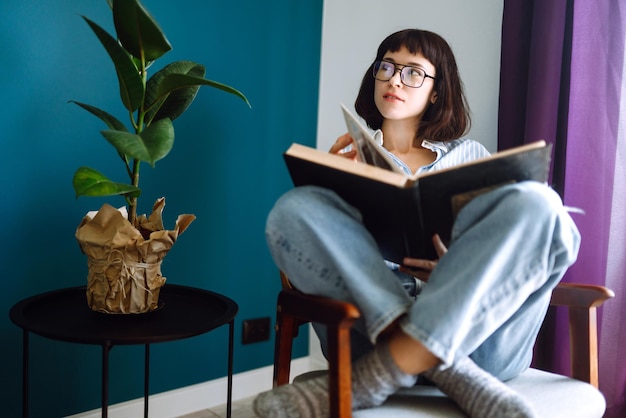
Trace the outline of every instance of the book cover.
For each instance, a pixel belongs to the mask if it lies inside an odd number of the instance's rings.
[[[294,186],[313,185],[331,189],[361,212],[364,224],[376,241],[384,257],[388,260],[401,264],[403,257],[437,259],[431,240],[433,234],[438,233],[446,244],[449,240],[452,227],[456,215],[464,205],[477,195],[508,183],[529,180],[545,182],[548,176],[552,146],[540,141],[535,143],[505,151],[453,168],[426,173],[419,176],[411,177],[294,143],[283,155]]]

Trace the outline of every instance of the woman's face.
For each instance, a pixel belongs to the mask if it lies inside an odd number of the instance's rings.
[[[399,67],[396,67],[396,71],[389,81],[375,80],[374,97],[375,104],[382,115],[386,120],[402,120],[413,119],[420,120],[429,105],[435,102],[437,98],[434,88],[434,80],[426,76],[421,87],[417,88],[405,86],[401,81]],[[402,66],[409,66],[421,68],[428,75],[436,78],[435,69],[432,63],[420,54],[412,54],[404,47],[395,52],[388,52],[384,55],[383,60]]]

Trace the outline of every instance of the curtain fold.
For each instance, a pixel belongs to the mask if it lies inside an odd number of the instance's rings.
[[[563,104],[568,102],[570,68],[568,64],[571,48],[571,0],[525,1],[516,0],[504,2],[501,62],[501,74],[498,127],[498,147],[503,149],[542,139],[552,144],[555,150],[551,180],[556,190],[562,193],[563,189],[564,163],[564,151],[562,146],[567,132],[567,112],[562,112]]]
[[[625,417],[626,365],[620,353],[626,345],[626,331],[620,331],[620,320],[626,319],[626,301],[623,296],[626,285],[626,189],[622,183],[625,179],[626,81],[625,71],[626,5],[622,0],[505,0],[502,33],[502,66],[499,117],[498,146],[502,149],[543,138],[554,145],[552,184],[562,196],[566,205],[582,209],[586,214],[572,214],[583,237],[578,261],[569,269],[564,281],[607,285],[618,295],[604,305],[599,316],[600,326],[600,388],[607,399],[607,417]],[[569,372],[569,362],[566,319],[563,314],[551,312],[546,320],[535,357],[534,366],[562,373]]]

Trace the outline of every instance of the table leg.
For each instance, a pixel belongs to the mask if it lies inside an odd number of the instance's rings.
[[[23,382],[22,389],[23,387],[22,402],[22,414],[24,418],[27,418],[29,414],[28,408],[29,400],[28,402],[29,390],[29,332],[24,328],[23,335]]]
[[[109,370],[109,352],[111,348],[110,341],[105,341],[102,346],[102,385],[102,398],[101,402],[102,404],[101,408],[102,408],[101,414],[102,418],[107,418],[108,414],[108,392]]]
[[[228,366],[227,401],[227,418],[231,418],[232,400],[232,394],[233,372],[233,352],[234,330],[234,319],[229,322],[229,346],[228,362]]]
[[[144,418],[148,418],[149,394],[149,375],[150,353],[150,345],[145,343],[145,349],[144,382]]]

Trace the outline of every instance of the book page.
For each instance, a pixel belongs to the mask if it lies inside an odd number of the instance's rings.
[[[365,163],[388,170],[400,173],[405,174],[400,167],[395,164],[388,155],[381,151],[379,146],[370,132],[342,103],[341,106],[342,110],[347,127],[350,134],[354,140],[359,160]]]

